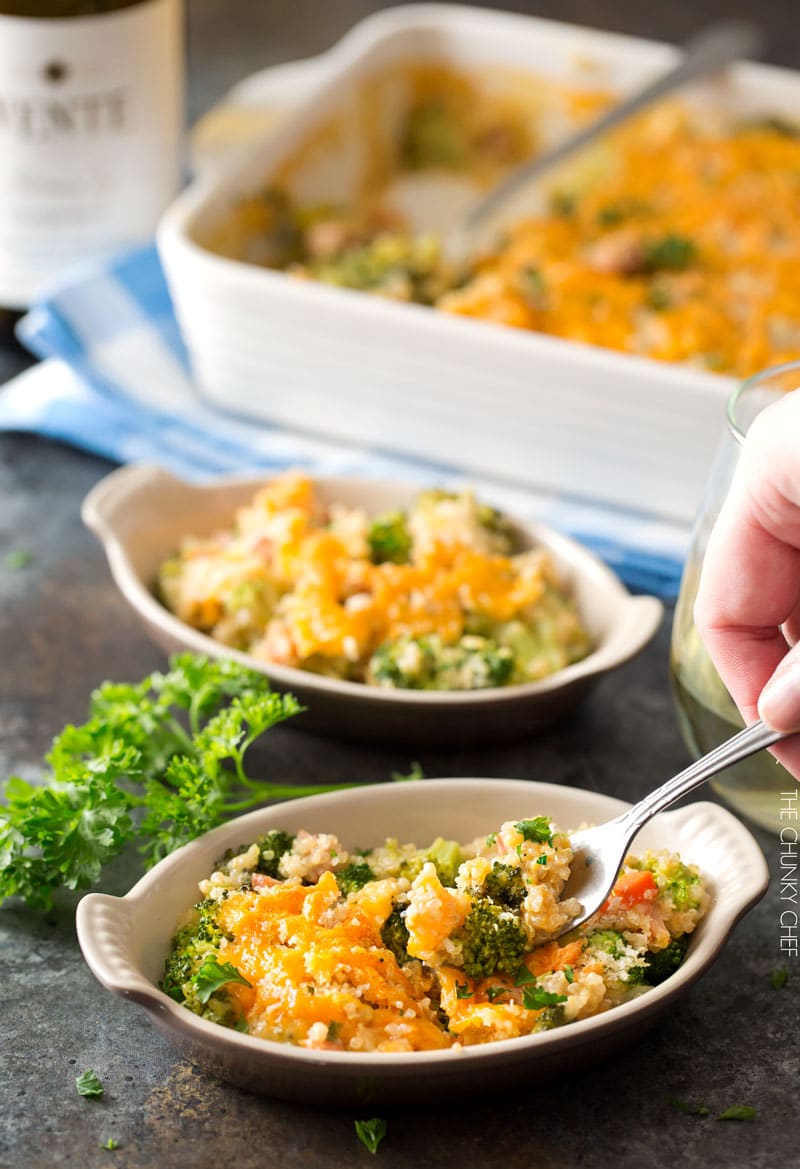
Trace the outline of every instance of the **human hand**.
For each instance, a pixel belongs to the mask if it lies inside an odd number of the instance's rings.
[[[708,542],[694,613],[697,629],[721,678],[748,725],[758,717],[779,731],[800,730],[800,591],[800,389],[769,406],[751,425],[734,479]],[[771,749],[792,774],[800,780],[800,738]]]

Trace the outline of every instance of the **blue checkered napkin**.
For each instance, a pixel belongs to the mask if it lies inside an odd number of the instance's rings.
[[[55,438],[122,463],[137,461],[156,462],[187,481],[258,468],[275,471],[292,466],[315,472],[453,485],[467,481],[499,506],[524,519],[536,519],[575,536],[597,552],[632,588],[670,599],[676,595],[689,534],[684,526],[587,500],[567,499],[497,484],[447,468],[304,436],[284,429],[233,419],[203,404],[193,386],[162,270],[154,246],[147,246],[89,264],[31,309],[18,328],[22,342],[45,361],[11,381],[0,394],[0,429],[28,431]]]

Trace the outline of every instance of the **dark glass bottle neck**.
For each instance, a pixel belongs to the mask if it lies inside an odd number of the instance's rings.
[[[140,4],[145,0],[0,0],[0,16],[16,16],[35,19],[73,18],[104,14]]]

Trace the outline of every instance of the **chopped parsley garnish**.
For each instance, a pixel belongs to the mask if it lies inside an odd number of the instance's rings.
[[[389,562],[401,564],[408,562],[413,540],[408,530],[405,513],[397,511],[377,518],[370,525],[367,535],[367,541],[370,558],[374,564]]]
[[[466,999],[472,997],[474,992],[470,987],[468,983],[456,983],[456,995],[457,999]]]
[[[570,218],[576,213],[578,201],[576,195],[565,191],[553,193],[550,200],[550,206],[553,214],[561,217]]]
[[[532,974],[528,968],[523,965],[514,973],[514,986],[524,986],[536,982],[536,976]]]
[[[515,828],[523,837],[525,841],[548,844],[552,844],[552,834],[549,818],[540,816],[516,822]]]
[[[546,854],[542,854],[537,858],[536,863],[539,865],[546,865],[548,862],[548,858]]]
[[[567,1001],[567,996],[547,991],[535,986],[531,987],[525,987],[523,991],[523,1006],[528,1010],[540,1010],[546,1007],[562,1003]]]
[[[490,1001],[493,1002],[500,996],[509,992],[510,987],[504,986],[494,986],[487,988],[486,993]]]
[[[220,963],[213,955],[209,955],[203,961],[191,980],[194,989],[200,1002],[206,1004],[215,992],[228,983],[238,983],[248,987],[252,985],[231,963]]]
[[[98,1076],[92,1069],[88,1069],[77,1077],[75,1081],[76,1087],[79,1094],[87,1098],[100,1098],[104,1093],[104,1088]]]
[[[669,1103],[678,1110],[688,1115],[703,1117],[708,1116],[710,1111],[707,1106],[685,1102],[674,1096],[669,1096]]]
[[[669,233],[660,239],[652,240],[645,244],[644,251],[644,270],[651,272],[662,270],[678,271],[683,270],[689,266],[696,260],[698,252],[697,246],[690,238],[673,233]]]
[[[517,281],[519,292],[522,298],[531,308],[542,309],[546,307],[547,299],[547,285],[544,276],[536,266],[526,265],[519,270]]]
[[[7,571],[12,572],[20,571],[32,564],[35,559],[33,553],[24,548],[20,548],[9,551],[6,555],[3,562]]]
[[[672,299],[668,290],[661,285],[653,285],[647,291],[645,297],[645,302],[648,308],[656,312],[661,312],[666,311],[672,306]]]
[[[358,1120],[354,1121],[356,1133],[359,1139],[372,1154],[376,1153],[381,1142],[386,1135],[387,1127],[386,1121],[381,1118],[372,1118],[364,1120]]]
[[[571,984],[574,982],[574,972],[572,966],[566,964],[563,968],[563,972],[568,983]]]
[[[495,845],[497,838],[496,833],[492,833],[486,838],[485,845],[487,848],[491,848]]]
[[[115,1150],[119,1147],[118,1142],[115,1138],[109,1137],[107,1141],[101,1144],[100,1147],[105,1150],[111,1151]]]

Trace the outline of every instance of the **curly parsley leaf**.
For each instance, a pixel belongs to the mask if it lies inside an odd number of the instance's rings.
[[[528,1010],[539,1010],[549,1006],[556,1005],[567,1001],[568,996],[547,991],[537,987],[525,987],[523,990],[523,1006]]]
[[[98,881],[106,864],[130,842],[136,843],[148,865],[233,815],[270,800],[317,794],[350,784],[307,786],[255,780],[245,771],[245,755],[252,744],[267,731],[302,710],[294,696],[273,693],[265,676],[231,661],[218,661],[191,654],[174,655],[167,673],[154,672],[139,683],[104,683],[91,696],[87,723],[66,727],[54,741],[46,760],[50,770],[40,786],[13,776],[5,786],[5,804],[0,807],[0,902],[11,896],[23,897],[34,908],[48,908],[57,889],[85,889]]]
[[[357,1135],[359,1139],[372,1154],[376,1154],[379,1146],[387,1131],[387,1122],[381,1118],[372,1118],[365,1120],[358,1120],[354,1122]]]
[[[231,963],[220,963],[213,954],[209,954],[203,961],[191,980],[194,989],[201,1003],[206,1004],[214,993],[223,986],[232,982],[241,984],[248,987],[252,985]]]
[[[86,1098],[100,1098],[104,1093],[104,1088],[97,1074],[92,1069],[88,1069],[76,1078],[75,1082],[78,1093]]]
[[[525,841],[541,843],[552,844],[552,833],[549,818],[540,816],[516,822],[515,827]]]

